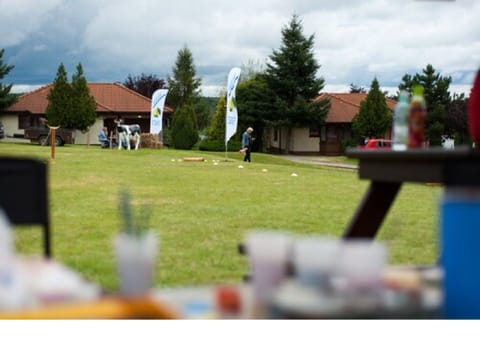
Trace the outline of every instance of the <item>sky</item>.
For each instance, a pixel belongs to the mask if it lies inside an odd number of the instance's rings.
[[[65,64],[69,77],[74,74],[77,63],[81,62],[88,82],[124,82],[129,75],[152,74],[164,79],[171,74],[179,50],[187,46],[192,53],[197,76],[201,78],[203,96],[216,96],[225,88],[229,70],[235,66],[241,67],[250,64],[260,70],[268,60],[270,55],[281,47],[281,31],[296,13],[302,21],[304,36],[314,35],[314,55],[320,66],[317,76],[325,80],[325,91],[339,92],[348,91],[350,83],[368,88],[375,76],[383,89],[394,93],[404,75],[419,73],[430,63],[443,76],[452,76],[451,91],[469,93],[475,73],[480,67],[480,1],[476,0],[340,0],[245,0],[236,2],[221,0],[114,0],[0,0],[0,49],[6,49],[2,61],[16,67],[1,81],[5,84],[13,83],[15,92],[28,91],[53,81],[60,63]]]

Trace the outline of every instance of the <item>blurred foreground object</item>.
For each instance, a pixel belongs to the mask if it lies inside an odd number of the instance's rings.
[[[408,148],[420,148],[424,146],[424,136],[426,124],[427,116],[427,109],[425,100],[424,95],[424,88],[420,85],[416,85],[413,89],[412,97],[410,103],[408,117]]]
[[[64,319],[179,319],[178,315],[160,304],[158,300],[154,300],[148,297],[140,297],[127,299],[117,298],[104,298],[96,301],[73,304],[61,304],[54,306],[44,308],[40,310],[23,311],[23,312],[0,313],[0,319],[43,319],[47,320]]]
[[[0,156],[0,208],[2,208],[11,224],[20,226],[41,225],[43,232],[43,253],[46,258],[52,257],[52,252],[50,240],[49,189],[47,185],[48,177],[48,168],[45,162],[33,158],[6,156]]]
[[[477,73],[470,95],[468,102],[468,119],[470,134],[473,141],[478,145],[480,142],[480,69]]]

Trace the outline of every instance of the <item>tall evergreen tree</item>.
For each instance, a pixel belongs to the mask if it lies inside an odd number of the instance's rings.
[[[200,93],[201,79],[197,77],[192,54],[186,45],[178,51],[176,62],[172,70],[173,76],[168,78],[167,82],[168,82],[169,93],[167,99],[168,104],[174,108],[174,109],[183,105],[195,105]]]
[[[67,128],[74,128],[72,123],[70,121],[73,97],[72,85],[68,81],[67,72],[62,62],[58,67],[56,76],[47,98],[48,102],[46,113],[48,124],[52,126],[61,126]]]
[[[14,67],[13,65],[8,65],[3,62],[4,49],[0,49],[0,107],[0,111],[6,108],[15,103],[17,99],[17,95],[11,93],[12,85],[14,84],[4,85],[1,81]]]
[[[282,29],[282,44],[279,50],[274,50],[266,69],[266,77],[269,88],[273,90],[277,97],[275,103],[280,116],[276,119],[271,119],[269,124],[278,128],[283,127],[287,128],[287,144],[286,151],[289,153],[291,129],[295,127],[319,127],[327,116],[329,108],[329,101],[325,100],[313,102],[312,100],[317,97],[324,86],[324,78],[317,78],[317,73],[320,67],[315,59],[313,51],[314,41],[314,35],[304,37],[302,23],[297,15],[293,15],[288,25]]]
[[[378,80],[375,77],[371,85],[370,90],[367,95],[365,100],[361,103],[359,112],[358,113],[353,120],[352,127],[357,136],[376,137],[384,137],[385,132],[386,132],[391,124],[392,118],[392,114],[386,103],[385,95],[381,92]]]
[[[430,63],[422,71],[422,73],[417,73],[413,76],[406,73],[402,78],[402,82],[399,86],[399,90],[405,90],[411,93],[412,87],[418,84],[423,86],[424,90],[424,95],[427,107],[427,126],[426,133],[428,137],[430,145],[439,145],[441,142],[441,135],[450,130],[446,123],[450,105],[451,99],[449,88],[452,80],[450,76],[444,77],[439,74]]]
[[[82,131],[86,131],[96,122],[96,103],[94,98],[90,93],[81,63],[79,63],[76,68],[76,72],[72,77],[72,103],[71,116],[69,120],[69,124],[64,124],[65,127],[70,128],[74,128]]]

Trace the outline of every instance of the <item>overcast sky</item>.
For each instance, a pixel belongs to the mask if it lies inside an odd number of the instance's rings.
[[[153,74],[165,79],[171,73],[179,49],[186,45],[192,52],[198,76],[202,79],[204,95],[215,96],[225,85],[229,69],[249,62],[264,63],[270,54],[281,46],[281,30],[290,20],[294,12],[302,18],[305,36],[315,34],[315,56],[321,66],[318,75],[325,79],[327,91],[346,91],[350,83],[368,88],[375,75],[383,88],[396,88],[405,73],[414,74],[421,71],[429,63],[443,75],[452,76],[454,86],[450,89],[469,92],[475,74],[480,65],[480,0],[434,1],[400,0],[245,0],[236,2],[221,0],[169,0],[0,0],[0,47],[5,49],[3,61],[16,67],[2,82],[15,84],[15,90],[31,89],[31,85],[42,85],[53,81],[60,62],[65,64],[69,77],[73,74],[77,63],[82,63],[88,82],[124,82],[128,75]]]

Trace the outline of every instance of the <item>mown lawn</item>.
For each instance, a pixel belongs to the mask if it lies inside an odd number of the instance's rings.
[[[109,289],[114,289],[117,285],[112,239],[122,226],[118,210],[119,192],[123,189],[130,191],[134,205],[137,209],[142,205],[153,206],[151,226],[159,235],[161,243],[157,265],[156,282],[158,286],[231,282],[239,282],[247,270],[246,259],[237,253],[237,244],[241,242],[246,231],[252,229],[281,229],[296,234],[312,234],[340,236],[353,213],[368,184],[358,179],[356,171],[325,168],[294,163],[272,155],[253,153],[251,164],[243,164],[238,153],[230,153],[226,162],[224,154],[188,151],[142,149],[138,151],[103,150],[96,146],[71,145],[57,148],[55,164],[49,167],[53,250],[55,258]],[[418,184],[407,184],[401,191],[378,236],[378,241],[386,241],[390,248],[390,263],[415,264],[434,263],[437,258],[437,207],[442,188]],[[0,154],[32,156],[49,161],[50,149],[31,144],[0,142]],[[41,228],[27,228],[16,232],[18,253],[41,253]],[[208,160],[202,163],[178,161],[186,156],[203,156]],[[213,160],[219,160],[215,166]]]

